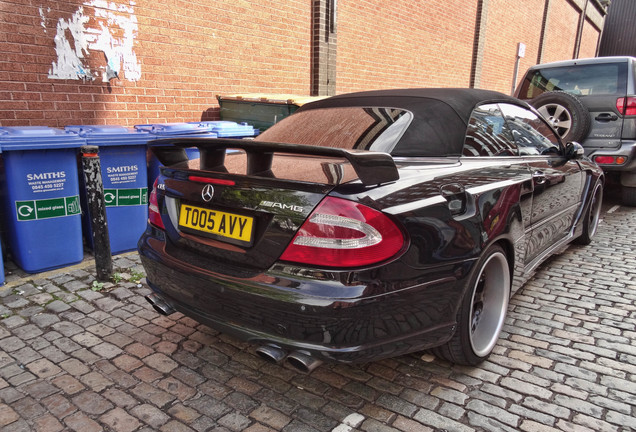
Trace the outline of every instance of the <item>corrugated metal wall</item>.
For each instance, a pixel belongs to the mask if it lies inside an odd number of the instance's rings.
[[[599,50],[599,56],[606,56],[625,55],[636,56],[636,1],[632,0],[612,0],[608,10],[608,14],[605,21],[605,25]]]

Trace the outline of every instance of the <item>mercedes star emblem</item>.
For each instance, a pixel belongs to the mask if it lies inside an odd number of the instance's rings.
[[[202,195],[201,193],[202,198],[205,202],[209,202],[212,198],[214,194],[214,189],[212,185],[208,184],[207,186],[206,184],[202,190]]]

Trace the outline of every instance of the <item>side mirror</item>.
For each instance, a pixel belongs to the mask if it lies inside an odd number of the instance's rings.
[[[579,143],[575,141],[567,142],[565,156],[569,159],[577,159],[582,158],[585,154],[585,152],[583,146]]]

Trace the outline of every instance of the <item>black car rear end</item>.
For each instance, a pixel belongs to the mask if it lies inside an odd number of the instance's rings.
[[[281,353],[302,370],[309,370],[322,360],[357,362],[397,355],[421,347],[437,345],[450,337],[454,328],[454,312],[468,268],[463,260],[441,267],[413,270],[399,259],[409,247],[409,238],[400,219],[384,213],[369,198],[365,204],[359,198],[372,190],[381,196],[397,176],[397,166],[384,155],[367,151],[349,154],[339,149],[294,148],[295,155],[285,153],[286,146],[267,143],[228,140],[198,141],[186,140],[158,150],[160,158],[172,165],[163,169],[150,198],[150,225],[138,244],[150,287],[156,292],[147,298],[160,311],[175,309],[216,329],[256,344],[261,355],[272,358]],[[179,160],[179,147],[197,144],[204,155],[200,161]],[[271,150],[278,150],[267,166],[255,173],[249,165],[250,153],[267,157]],[[211,153],[223,150],[223,169],[215,162],[215,170],[200,170],[208,151],[208,164],[212,160]],[[227,147],[240,150],[225,155]],[[328,159],[320,154],[337,156]]]

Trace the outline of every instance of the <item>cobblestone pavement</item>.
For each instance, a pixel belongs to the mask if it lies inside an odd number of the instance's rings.
[[[455,367],[423,352],[363,365],[323,365],[307,376],[287,366],[265,363],[250,347],[177,314],[167,317],[159,316],[142,297],[150,291],[138,281],[143,272],[135,252],[115,257],[116,279],[102,287],[95,283],[94,264],[90,261],[60,271],[28,276],[14,270],[0,290],[0,427],[2,431],[250,431],[469,431],[473,430],[546,431],[620,431],[636,429],[636,209],[606,204],[599,234],[590,247],[573,246],[541,267],[534,278],[513,298],[503,336],[491,359],[477,368]]]

